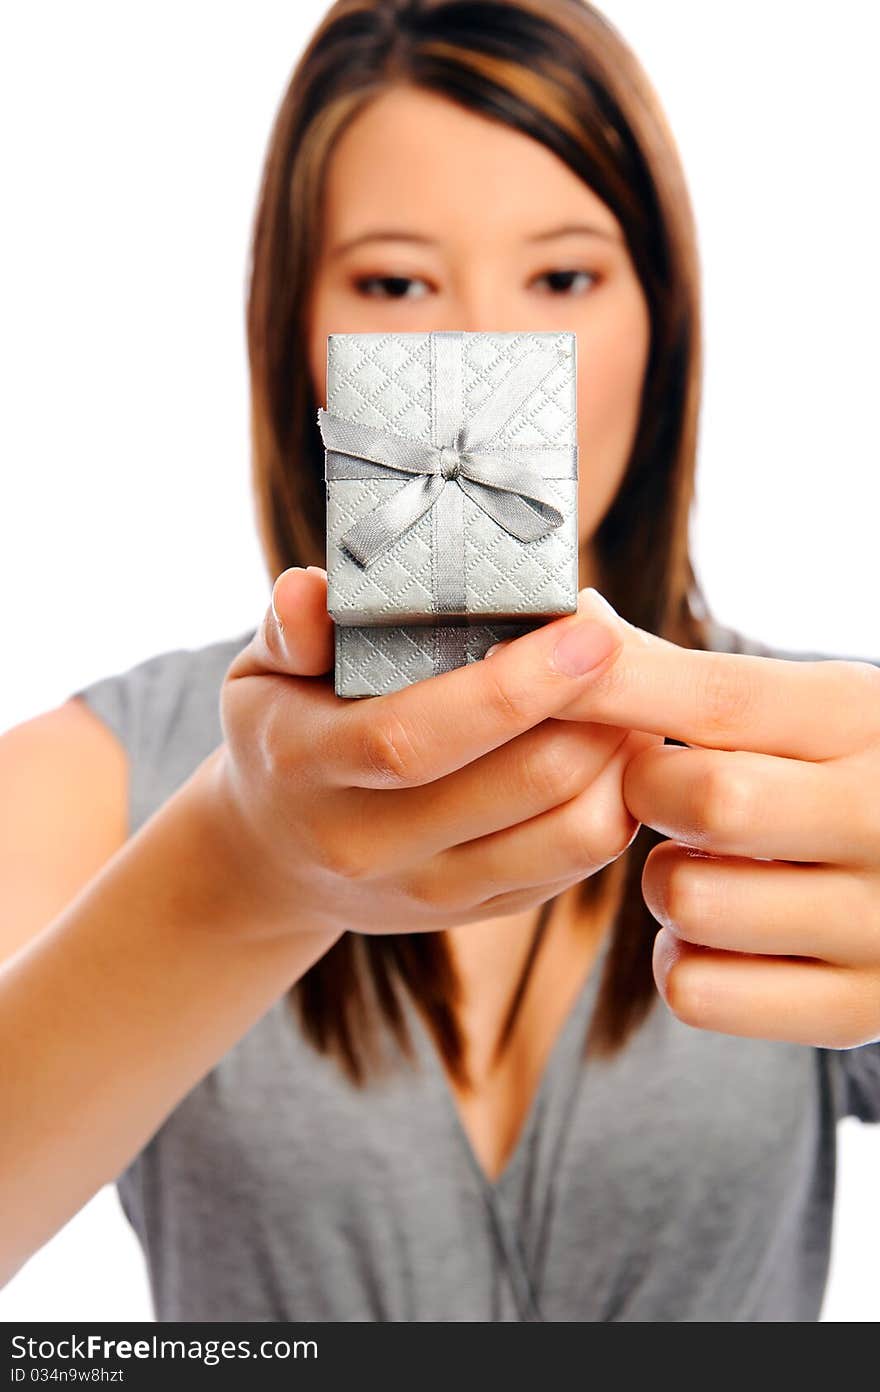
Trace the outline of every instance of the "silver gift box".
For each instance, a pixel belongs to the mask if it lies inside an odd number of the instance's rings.
[[[439,332],[330,334],[327,343],[327,405],[317,413],[325,448],[328,608],[336,627],[335,691],[342,697],[381,694],[479,658],[492,643],[576,610],[578,579],[577,363],[574,332]]]

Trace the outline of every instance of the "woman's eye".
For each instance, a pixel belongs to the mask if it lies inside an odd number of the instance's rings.
[[[426,283],[416,278],[401,276],[385,276],[373,275],[359,278],[355,283],[356,289],[360,292],[372,297],[396,299],[409,298],[419,298],[422,296],[408,293],[407,287]],[[376,289],[373,287],[388,287],[388,294]]]
[[[354,283],[357,292],[369,297],[391,299],[421,299],[429,290],[425,281],[417,277],[389,275],[370,275],[357,278]],[[537,278],[537,282],[546,281],[553,295],[571,295],[585,292],[596,279],[595,274],[582,270],[553,270]]]
[[[538,280],[546,280],[550,285],[553,293],[567,294],[572,293],[577,293],[577,289],[573,291],[573,283],[579,281],[578,290],[584,288],[583,283],[584,277],[589,283],[597,279],[593,273],[581,270],[559,270],[549,272],[542,276],[538,277]]]

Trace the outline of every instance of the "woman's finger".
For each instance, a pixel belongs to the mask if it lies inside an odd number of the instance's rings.
[[[655,737],[632,731],[609,759],[596,779],[579,795],[553,809],[510,828],[453,847],[433,859],[420,875],[420,883],[428,885],[428,898],[461,893],[480,900],[497,892],[515,890],[531,884],[560,879],[582,880],[619,856],[633,840],[640,824],[628,814],[621,797],[621,777],[633,743]]]
[[[577,872],[559,880],[530,885],[510,891],[503,891],[493,895],[468,910],[468,922],[478,922],[528,911],[541,905],[551,898],[563,893],[585,877]],[[460,910],[450,909],[450,927],[460,926]]]
[[[316,567],[292,567],[281,573],[274,582],[271,602],[252,641],[235,657],[229,675],[236,677],[272,674],[288,676],[319,676],[332,669],[334,662],[333,623],[326,610],[327,588],[326,571]]]
[[[345,830],[350,858],[357,857],[365,877],[386,875],[439,854],[451,846],[467,842],[526,821],[576,796],[595,780],[629,733],[614,727],[548,720],[442,779],[424,786],[388,791],[349,789],[337,794],[348,809]]]
[[[880,831],[873,788],[867,786],[863,774],[846,760],[816,763],[744,751],[709,750],[657,744],[630,761],[624,780],[624,798],[633,816],[664,835],[695,848],[716,854],[806,862],[829,862],[851,866],[870,866],[880,860]]]
[[[643,870],[642,889],[646,904],[659,923],[690,943],[732,952],[817,958],[840,966],[880,966],[880,872],[853,871],[829,865],[808,865],[708,856],[668,840],[650,851]]]
[[[330,737],[320,748],[329,781],[343,786],[385,790],[419,786],[448,775],[553,715],[612,664],[621,642],[618,631],[607,621],[606,607],[594,590],[584,589],[578,595],[578,613],[552,620],[519,637],[507,651],[415,682],[402,689],[363,700],[340,701]]]
[[[612,667],[557,713],[561,716],[655,732],[691,745],[731,751],[742,750],[808,760],[820,760],[849,754],[880,738],[880,668],[868,662],[845,659],[798,660],[685,648],[627,623],[618,616],[616,625],[625,642]],[[505,646],[514,655],[523,637],[516,637]]]
[[[684,1024],[714,1032],[828,1048],[849,1048],[880,1039],[880,972],[869,972],[812,960],[749,955],[695,946],[662,927],[655,937],[653,960],[655,981],[668,1007]]]

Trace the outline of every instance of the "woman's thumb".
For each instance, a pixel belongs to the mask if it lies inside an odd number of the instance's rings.
[[[271,600],[272,617],[277,628],[273,645],[276,655],[281,656],[285,669],[292,675],[310,676],[323,674],[332,669],[334,662],[333,622],[327,612],[327,571],[315,566],[303,567],[295,566],[283,571],[274,582]]]

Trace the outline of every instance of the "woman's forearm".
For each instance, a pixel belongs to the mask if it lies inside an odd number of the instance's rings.
[[[240,875],[220,821],[215,793],[219,751],[214,752],[47,928],[0,968],[0,1286],[100,1188],[121,1173],[176,1105],[265,1012],[339,937],[336,931],[269,922],[270,908],[257,904]]]

